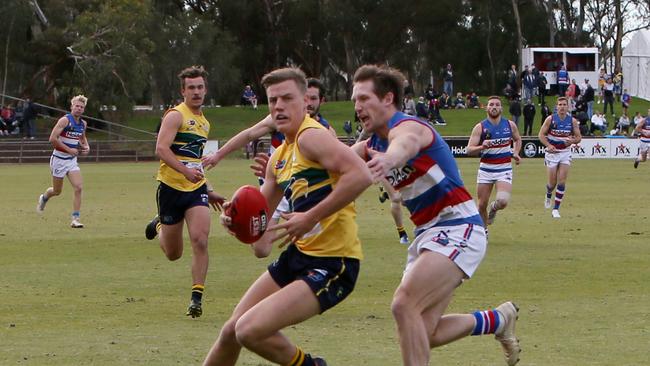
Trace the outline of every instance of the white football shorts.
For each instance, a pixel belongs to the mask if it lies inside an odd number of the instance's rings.
[[[478,267],[485,255],[487,247],[487,239],[484,227],[472,224],[462,224],[451,226],[435,226],[425,231],[416,237],[408,248],[408,253],[406,265],[404,273],[408,272],[420,254],[425,250],[433,251],[447,257],[451,260],[470,278]]]
[[[479,169],[477,177],[477,183],[482,184],[493,184],[497,182],[504,182],[512,184],[513,175],[513,171],[511,169],[506,171],[498,172],[490,172]]]
[[[66,176],[70,172],[75,171],[79,171],[80,169],[77,162],[77,156],[70,159],[63,159],[52,155],[50,161],[50,165],[52,176],[58,178],[62,178]]]
[[[559,164],[571,165],[572,158],[570,149],[565,151],[562,151],[553,153],[545,152],[545,165],[551,169]]]

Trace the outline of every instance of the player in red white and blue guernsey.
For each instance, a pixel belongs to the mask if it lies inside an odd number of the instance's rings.
[[[641,162],[645,162],[647,158],[648,152],[650,148],[650,109],[648,109],[648,113],[646,117],[640,120],[635,127],[635,131],[640,137],[639,150],[639,154],[637,158],[635,158],[634,165],[635,170]]]
[[[364,158],[375,180],[387,179],[390,184],[399,191],[415,225],[415,238],[409,247],[405,272],[393,298],[392,310],[397,326],[402,357],[404,365],[429,365],[430,348],[440,346],[469,335],[494,334],[503,347],[508,366],[515,365],[519,359],[520,347],[514,332],[518,309],[513,303],[507,302],[493,309],[466,314],[444,314],[456,287],[472,276],[485,254],[487,243],[484,225],[472,197],[465,188],[449,146],[429,124],[399,111],[405,77],[398,70],[366,64],[358,69],[354,75],[353,100],[356,112],[365,130],[373,134],[368,143],[357,143],[352,148]]]
[[[45,192],[38,197],[37,212],[42,213],[48,200],[53,197],[61,194],[63,183],[63,178],[67,176],[74,190],[73,199],[73,207],[71,228],[84,228],[80,220],[80,213],[83,179],[77,161],[77,156],[81,154],[89,154],[90,148],[86,136],[86,123],[81,117],[85,109],[87,98],[82,95],[77,95],[71,99],[71,112],[60,118],[51,132],[49,139],[54,148],[50,162],[52,178],[52,187],[47,188]]]
[[[564,97],[558,97],[556,107],[558,111],[547,117],[543,123],[538,136],[542,144],[546,147],[545,156],[545,164],[547,168],[548,179],[546,187],[545,208],[551,208],[551,197],[555,189],[555,200],[551,214],[553,218],[560,218],[559,209],[565,194],[566,182],[571,162],[571,145],[579,143],[582,138],[579,127],[579,122],[569,114],[568,100]]]
[[[520,163],[521,138],[516,124],[502,117],[502,105],[499,96],[490,96],[486,104],[487,118],[475,125],[472,131],[467,147],[467,154],[471,156],[480,154],[480,162],[477,179],[477,190],[478,208],[482,218],[487,225],[491,225],[498,211],[503,209],[509,204],[512,188],[512,158],[516,164]],[[489,206],[488,213],[488,203],[493,187],[496,187],[496,198]]]

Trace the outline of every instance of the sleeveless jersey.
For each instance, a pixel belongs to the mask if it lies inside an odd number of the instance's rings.
[[[557,80],[558,84],[568,84],[569,80],[568,79],[568,73],[566,70],[562,69],[557,71]]]
[[[640,141],[646,143],[650,143],[650,116],[649,116],[645,118],[641,131]]]
[[[63,130],[59,136],[59,141],[71,148],[79,149],[80,145],[80,140],[84,133],[85,129],[85,125],[81,117],[77,123],[76,119],[69,113],[64,116],[68,119],[68,124]],[[75,157],[65,151],[55,148],[53,152],[53,156],[62,159],[72,159]]]
[[[290,143],[285,140],[283,144],[279,146],[270,159],[277,182],[283,190],[292,212],[305,212],[312,208],[329,195],[338,181],[339,176],[332,174],[317,163],[305,158],[296,142]],[[357,235],[358,228],[355,221],[356,213],[353,201],[346,206],[332,215],[322,219],[306,234],[296,242],[296,247],[305,254],[318,257],[346,257],[362,259],[361,245]],[[303,121],[296,136],[296,141],[302,132],[311,128],[325,128],[307,115]]]
[[[433,139],[430,145],[419,151],[416,156],[408,161],[405,166],[393,169],[386,178],[391,185],[400,192],[404,203],[410,213],[412,222],[416,225],[415,236],[434,226],[444,226],[468,224],[484,225],[472,197],[466,189],[460,176],[459,170],[448,145],[441,137],[433,127],[422,121],[401,112],[396,112],[388,123],[388,127],[392,129],[404,122],[419,123],[430,129],[433,135]],[[367,146],[379,151],[386,151],[389,142],[374,134],[367,142]]]
[[[188,167],[202,170],[202,164],[200,159],[209,134],[210,124],[203,114],[197,115],[192,112],[183,102],[167,112],[168,113],[173,110],[181,113],[182,117],[182,122],[170,147],[178,160]],[[190,192],[195,190],[202,186],[206,182],[205,178],[195,183],[188,181],[183,174],[168,166],[165,162],[161,160],[157,176],[157,180],[179,191]]]
[[[554,146],[558,151],[568,151],[571,146],[566,144],[566,140],[573,134],[573,117],[569,114],[566,115],[564,119],[560,119],[560,117],[557,113],[553,113],[551,123],[547,137],[550,144]]]
[[[488,172],[500,172],[512,170],[511,158],[513,154],[511,146],[513,141],[510,121],[502,117],[497,125],[492,124],[489,119],[485,119],[481,123],[482,130],[480,143],[488,141],[490,147],[481,151],[481,155],[479,169]]]

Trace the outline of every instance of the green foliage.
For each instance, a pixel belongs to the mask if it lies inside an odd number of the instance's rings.
[[[280,252],[276,248],[268,259],[256,259],[247,246],[237,243],[218,223],[218,213],[213,213],[209,244],[210,264],[204,299],[204,315],[194,321],[183,315],[189,300],[191,251],[187,236],[184,256],[174,263],[166,260],[156,241],[145,241],[142,229],[155,211],[155,163],[81,164],[84,177],[83,230],[68,228],[72,191],[66,182],[61,196],[51,199],[42,217],[34,212],[37,197],[51,182],[47,164],[6,165],[0,171],[0,181],[21,183],[0,191],[0,201],[6,214],[0,227],[2,279],[0,289],[0,364],[69,365],[199,365],[243,292]],[[650,239],[647,208],[638,200],[646,186],[650,167],[646,162],[635,171],[630,161],[606,160],[574,160],[560,220],[554,220],[542,205],[546,172],[541,159],[525,160],[515,171],[512,201],[490,228],[489,249],[475,276],[457,289],[448,312],[465,313],[498,305],[505,300],[514,300],[521,308],[516,330],[523,346],[522,365],[588,366],[646,365],[647,331],[650,325],[646,307],[650,299],[645,279],[650,276],[650,257],[646,246]],[[340,306],[286,330],[286,334],[306,351],[324,356],[331,365],[360,364],[390,366],[401,362],[390,305],[392,295],[402,275],[407,248],[398,243],[388,203],[379,204],[377,188],[368,189],[357,202],[359,233],[365,255],[356,289]],[[503,365],[501,348],[491,336],[466,338],[431,351],[436,364],[455,365]],[[246,160],[228,159],[207,173],[217,191],[229,196],[242,184],[255,184]],[[459,159],[459,167],[470,192],[474,192],[478,159]],[[238,364],[248,366],[271,365],[245,349]]]

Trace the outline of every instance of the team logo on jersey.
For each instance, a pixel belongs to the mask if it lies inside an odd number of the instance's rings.
[[[191,119],[187,121],[188,125],[192,126],[196,125],[197,122],[195,120]]]
[[[275,165],[274,168],[274,169],[278,170],[284,168],[284,167],[286,164],[286,160],[282,159],[283,160],[277,160]]]

